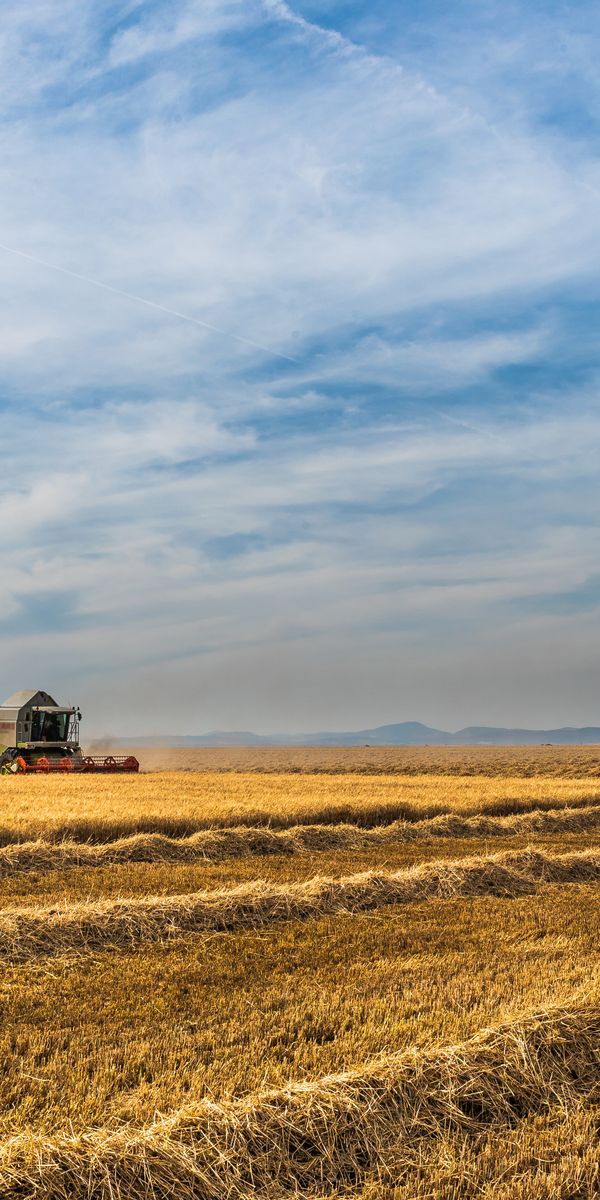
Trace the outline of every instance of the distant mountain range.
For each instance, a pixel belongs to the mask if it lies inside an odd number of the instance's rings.
[[[131,746],[160,746],[176,748],[244,746],[352,746],[494,745],[600,744],[600,727],[562,728],[542,730],[477,726],[470,726],[453,733],[433,728],[419,722],[405,722],[356,731],[324,731],[308,734],[288,734],[258,735],[248,731],[229,732],[216,730],[202,735],[180,736],[162,735],[111,739],[116,744]]]

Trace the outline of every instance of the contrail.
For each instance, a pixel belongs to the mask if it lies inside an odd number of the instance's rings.
[[[300,360],[248,338],[215,326],[198,318],[171,308],[154,301],[77,272],[1,243],[0,250],[75,279],[133,301],[200,327],[224,337],[229,338],[275,357],[295,363]]]

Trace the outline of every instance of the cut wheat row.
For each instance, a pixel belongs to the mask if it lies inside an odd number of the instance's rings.
[[[0,1144],[0,1193],[5,1200],[34,1196],[39,1200],[146,1200],[150,1196],[176,1196],[181,1200],[243,1200],[257,1192],[272,1196],[331,1190],[359,1183],[371,1171],[385,1178],[386,1164],[407,1148],[459,1129],[467,1136],[517,1125],[524,1117],[556,1108],[564,1112],[596,1096],[600,1082],[600,1010],[595,993],[585,1003],[526,1018],[483,1033],[465,1043],[427,1052],[410,1051],[383,1057],[357,1070],[222,1104],[205,1101],[191,1105],[144,1128],[94,1129],[79,1135],[65,1134],[53,1137],[23,1133]]]
[[[91,784],[84,803],[96,809],[92,816],[83,811],[66,814],[55,803],[58,793],[39,804],[32,794],[19,822],[0,825],[0,848],[35,840],[54,844],[70,841],[81,844],[103,844],[142,834],[157,834],[176,839],[188,838],[197,833],[236,829],[240,826],[270,831],[285,831],[302,826],[336,826],[349,824],[363,830],[375,829],[393,823],[420,824],[426,820],[490,818],[530,815],[538,821],[541,814],[569,811],[571,821],[575,810],[587,810],[600,805],[600,789],[596,784],[578,795],[519,795],[521,781],[515,780],[515,795],[484,797],[475,793],[461,799],[449,793],[447,798],[413,799],[408,796],[365,803],[364,793],[358,792],[355,799],[322,798],[304,804],[296,795],[289,796],[284,789],[264,807],[230,803],[223,794],[208,801],[201,793],[188,809],[178,806],[177,794],[164,796],[164,811],[157,810],[132,812],[128,807],[129,796],[124,791],[122,804],[117,811],[109,805],[103,814],[101,795],[96,796]]]
[[[442,839],[498,838],[536,834],[547,835],[591,832],[600,828],[600,805],[591,807],[544,810],[498,817],[482,814],[466,817],[454,814],[447,814],[417,822],[398,821],[368,829],[355,824],[301,825],[281,830],[250,825],[231,828],[202,830],[188,837],[179,838],[157,833],[137,834],[105,843],[38,840],[0,846],[0,878],[33,871],[64,870],[80,867],[90,868],[131,863],[178,863],[213,862],[255,856],[290,856],[307,853],[360,850],[393,844]]]
[[[182,895],[99,900],[47,906],[8,907],[0,911],[0,959],[16,962],[42,955],[136,947],[167,940],[186,934],[262,927],[283,920],[305,920],[340,913],[356,913],[394,904],[406,904],[438,898],[493,896],[514,897],[534,892],[541,884],[593,883],[600,881],[600,850],[551,855],[531,850],[455,860],[438,860],[395,872],[368,872],[335,879],[316,876],[305,881],[275,885],[258,879],[232,888],[196,892]]]

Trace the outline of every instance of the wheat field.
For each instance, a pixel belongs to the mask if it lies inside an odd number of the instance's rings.
[[[578,769],[507,773],[504,748],[475,775],[466,749],[463,772],[426,769],[369,773],[338,749],[343,769],[258,769],[253,759],[203,769],[154,771],[136,777],[4,778],[0,781],[0,1008],[0,1197],[48,1200],[155,1200],[159,1198],[256,1200],[400,1200],[457,1197],[546,1200],[599,1196],[600,1062],[600,777],[579,767],[589,750],[569,751]]]
[[[303,746],[297,747],[247,746],[170,748],[157,746],[115,746],[108,742],[90,745],[89,753],[134,753],[139,760],[143,771],[257,772],[267,774],[285,773],[316,774],[419,775],[428,774],[460,777],[478,775],[519,777],[523,778],[542,775],[558,778],[600,776],[600,746],[591,744],[582,746],[557,744],[512,746],[475,745],[471,746]]]

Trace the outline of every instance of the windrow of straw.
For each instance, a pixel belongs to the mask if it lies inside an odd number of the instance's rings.
[[[13,776],[3,780],[9,790],[18,779],[23,788],[62,783],[63,791],[49,794],[32,790],[20,821],[0,826],[0,848],[35,840],[56,844],[71,840],[77,843],[104,844],[142,834],[157,834],[176,839],[188,838],[197,833],[236,829],[240,826],[275,831],[285,831],[302,826],[353,825],[360,829],[369,830],[395,823],[420,824],[426,820],[442,820],[533,815],[538,821],[540,814],[589,809],[600,804],[600,788],[592,785],[580,794],[535,793],[528,795],[522,790],[524,781],[514,780],[515,793],[487,796],[475,789],[457,795],[449,785],[446,793],[435,788],[432,796],[382,798],[373,803],[366,803],[364,790],[343,799],[337,798],[334,783],[330,795],[309,796],[304,803],[301,796],[287,793],[284,783],[265,807],[249,805],[242,794],[239,804],[223,792],[209,800],[199,791],[186,812],[178,792],[166,793],[160,806],[164,811],[148,812],[144,805],[138,813],[132,812],[131,800],[144,800],[147,777],[112,777],[140,786],[139,794],[125,791],[117,809],[114,796],[105,804],[101,787],[107,783],[99,776],[70,777],[67,784],[55,777],[50,780]],[[87,783],[82,809],[92,809],[93,815],[76,809],[77,792],[72,792],[74,809],[67,815],[60,810],[71,790]]]
[[[552,856],[531,850],[455,860],[438,860],[395,872],[367,872],[337,879],[316,876],[308,880],[275,885],[258,879],[231,889],[219,889],[172,896],[110,899],[51,906],[10,907],[0,911],[0,958],[16,962],[42,955],[139,946],[195,932],[257,928],[277,921],[314,919],[329,914],[367,911],[393,904],[405,904],[439,898],[474,897],[487,895],[513,897],[534,892],[541,883],[590,883],[600,881],[600,849]]]
[[[515,1127],[523,1118],[556,1110],[564,1112],[597,1098],[600,1085],[600,1010],[595,1002],[524,1019],[481,1034],[463,1044],[424,1052],[415,1050],[385,1056],[358,1070],[220,1104],[207,1101],[192,1104],[144,1128],[98,1129],[52,1137],[18,1134],[0,1145],[0,1193],[5,1200],[29,1197],[39,1200],[135,1200],[171,1196],[183,1200],[247,1200],[250,1195],[286,1196],[329,1192],[358,1185],[370,1175],[386,1178],[386,1164],[397,1163],[403,1152],[458,1131],[468,1136]]]
[[[79,867],[89,868],[132,863],[175,863],[218,862],[226,859],[256,856],[290,856],[307,853],[361,850],[408,842],[466,838],[497,838],[533,834],[545,835],[589,832],[600,828],[600,805],[591,807],[543,810],[501,817],[479,814],[469,817],[447,814],[417,822],[399,821],[369,829],[354,824],[300,825],[282,830],[245,825],[233,828],[202,830],[188,837],[178,838],[156,833],[138,834],[107,843],[54,842],[43,839],[0,847],[0,878],[33,871],[64,870]]]

